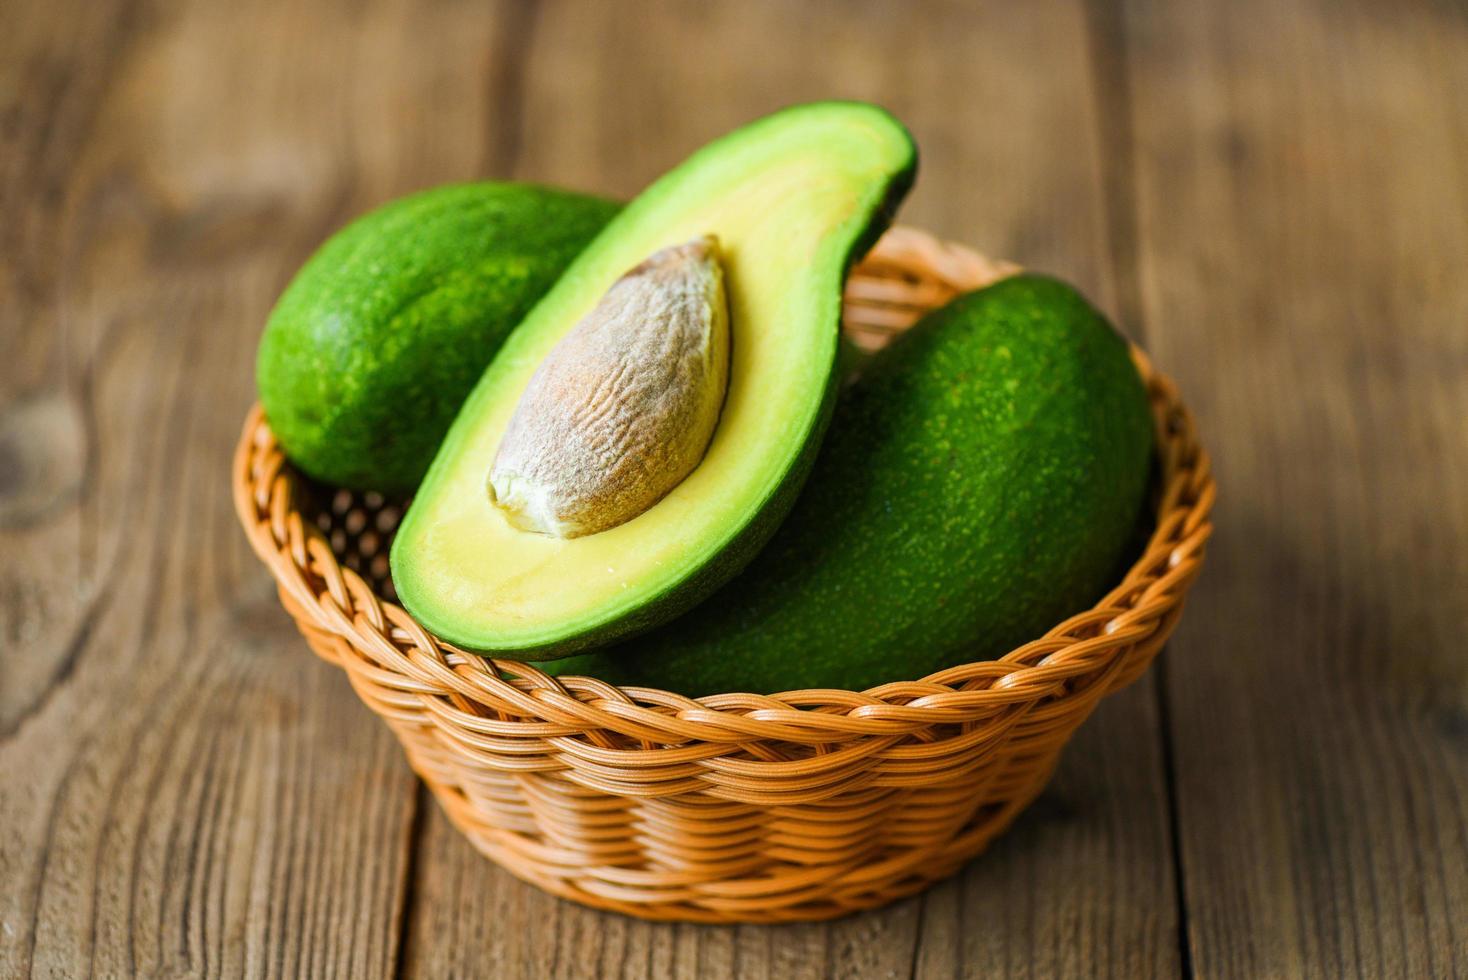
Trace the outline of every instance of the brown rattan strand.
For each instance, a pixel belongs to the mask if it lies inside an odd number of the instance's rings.
[[[253,547],[275,576],[282,601],[317,654],[344,669],[359,697],[391,726],[446,813],[479,850],[525,880],[578,902],[650,918],[714,922],[811,920],[882,905],[950,874],[987,845],[1044,786],[1067,739],[1102,696],[1136,679],[1167,640],[1203,559],[1215,490],[1207,457],[1173,385],[1136,352],[1151,397],[1158,433],[1160,465],[1155,532],[1123,580],[1094,606],[1003,657],[861,692],[817,690],[766,696],[732,693],[695,700],[649,688],[618,688],[588,677],[549,677],[531,665],[481,658],[438,642],[391,600],[380,559],[398,517],[390,502],[313,487],[288,466],[257,406],[248,417],[233,465],[236,508]],[[859,344],[874,348],[936,305],[1015,270],[916,230],[892,229],[851,277],[846,296],[846,330]]]

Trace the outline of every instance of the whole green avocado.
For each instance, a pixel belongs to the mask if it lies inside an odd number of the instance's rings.
[[[620,209],[615,202],[530,184],[483,182],[440,187],[396,200],[352,222],[322,245],[287,286],[270,317],[258,350],[257,379],[260,398],[272,430],[291,460],[310,476],[335,485],[405,497],[415,490],[463,401],[507,336],[570,262]]]
[[[815,467],[792,512],[770,543],[739,576],[685,616],[632,642],[541,666],[557,674],[585,674],[617,683],[658,687],[689,695],[823,688],[860,690],[890,681],[913,680],[957,663],[1000,656],[1091,604],[1114,584],[1135,540],[1148,489],[1154,435],[1147,396],[1121,336],[1073,288],[1049,278],[1023,274],[959,298],[930,315],[864,366],[860,379],[845,390]]]

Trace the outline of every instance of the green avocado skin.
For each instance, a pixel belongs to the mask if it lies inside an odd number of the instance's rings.
[[[626,644],[541,666],[556,674],[585,674],[616,683],[664,688],[693,697],[733,691],[764,693],[811,688],[860,690],[890,681],[913,680],[958,663],[1001,656],[1094,602],[1113,585],[1129,555],[1146,500],[1153,447],[1152,420],[1145,391],[1120,335],[1073,288],[1051,279],[1026,274],[963,296],[931,314],[864,367],[861,378],[845,390],[809,480],[784,525],[741,574],[684,617]]]
[[[333,236],[309,259],[283,293],[269,319],[258,350],[257,379],[260,398],[274,434],[292,461],[310,476],[335,485],[405,497],[417,487],[463,401],[503,341],[566,266],[618,211],[620,205],[597,198],[529,184],[483,182],[444,186],[399,199],[361,217]]]

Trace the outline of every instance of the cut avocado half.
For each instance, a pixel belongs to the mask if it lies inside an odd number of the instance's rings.
[[[694,605],[735,574],[759,550],[793,503],[829,419],[836,387],[842,286],[847,269],[880,234],[915,175],[916,151],[908,132],[884,110],[858,103],[820,103],[790,108],[750,124],[706,146],[648,188],[595,238],[510,337],[484,374],[455,420],[402,524],[390,556],[395,586],[404,607],[437,636],[468,649],[516,659],[554,659],[661,624]],[[559,341],[591,312],[614,283],[660,250],[711,234],[720,244],[731,334],[727,388],[719,420],[700,464],[656,503],[624,524],[581,537],[557,538],[516,528],[492,501],[486,483],[502,439],[532,376]]]

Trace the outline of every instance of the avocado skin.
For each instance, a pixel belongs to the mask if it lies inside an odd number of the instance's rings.
[[[463,401],[503,341],[566,266],[617,212],[620,205],[593,197],[529,184],[483,182],[443,186],[396,200],[360,218],[333,236],[309,259],[283,293],[269,319],[258,350],[257,379],[260,398],[273,431],[291,460],[304,472],[327,483],[402,497],[416,489]]]
[[[890,681],[914,680],[954,664],[998,657],[1086,607],[1112,587],[1134,543],[1148,488],[1154,434],[1147,396],[1121,338],[1075,289],[1052,279],[1025,274],[958,298],[925,319],[865,366],[861,379],[844,391],[812,474],[786,522],[744,571],[691,613],[632,642],[544,666],[556,674],[585,674],[616,683],[664,688],[691,696],[734,691],[765,693],[808,688],[863,689]]]

